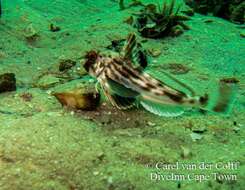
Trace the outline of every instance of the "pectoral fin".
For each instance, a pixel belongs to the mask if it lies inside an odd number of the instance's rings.
[[[110,91],[111,93],[119,95],[123,97],[128,97],[130,98],[135,97],[139,95],[139,93],[131,89],[126,87],[111,79],[107,79],[107,82],[110,88]]]
[[[148,111],[155,114],[160,116],[171,117],[176,117],[184,113],[184,108],[179,106],[169,105],[165,105],[157,103],[155,103],[151,101],[145,99],[141,99],[140,102],[141,105]]]
[[[113,101],[117,108],[125,110],[126,109],[127,109],[131,108],[135,106],[135,104],[134,104],[136,99],[135,98],[127,97],[123,97],[116,94],[112,94],[114,95],[111,95],[111,97],[113,100]]]
[[[102,89],[104,93],[107,98],[111,103],[111,104],[119,109],[124,109],[122,110],[128,109],[133,107],[136,99],[134,98],[139,94],[119,84],[111,79],[107,78],[109,79],[103,80],[103,82],[101,84]]]

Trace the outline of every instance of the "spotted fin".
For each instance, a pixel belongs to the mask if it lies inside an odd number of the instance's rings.
[[[146,57],[146,52],[145,52],[140,44],[136,42],[136,36],[134,33],[130,33],[128,36],[128,37],[122,50],[121,55],[125,60],[129,60],[132,65],[130,65],[134,68],[142,68],[144,69],[148,64],[147,55]]]
[[[166,105],[155,103],[151,101],[143,99],[143,100],[140,101],[140,104],[148,111],[157,115],[167,117],[175,117],[179,116],[184,113],[184,108],[179,106]]]

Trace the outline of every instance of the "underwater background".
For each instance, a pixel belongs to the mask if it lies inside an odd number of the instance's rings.
[[[173,1],[151,0],[100,0],[1,0],[0,35],[0,190],[35,189],[49,190],[54,189],[63,190],[131,190],[214,189],[244,189],[245,183],[245,56],[245,48],[244,1],[226,1],[206,0],[202,1],[180,0]],[[135,33],[148,59],[147,69],[164,81],[164,76],[158,73],[164,71],[192,87],[198,94],[211,93],[215,90],[217,82],[221,80],[237,84],[235,101],[230,115],[211,113],[196,109],[190,110],[178,117],[161,117],[146,111],[141,107],[124,111],[112,106],[102,93],[91,97],[86,95],[97,93],[95,87],[96,79],[90,77],[83,67],[86,52],[94,50],[106,53],[115,53],[119,51],[129,33]]]

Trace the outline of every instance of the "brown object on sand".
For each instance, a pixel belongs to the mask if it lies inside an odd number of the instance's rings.
[[[82,89],[77,89],[68,92],[54,93],[53,94],[59,101],[63,106],[66,106],[74,109],[89,110],[94,110],[99,105],[100,99],[100,94],[96,92],[84,92],[84,90]]]
[[[0,76],[0,93],[10,91],[15,91],[16,89],[16,81],[15,74],[13,73],[6,73],[1,75]]]

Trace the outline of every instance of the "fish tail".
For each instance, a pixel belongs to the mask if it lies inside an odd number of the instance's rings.
[[[232,108],[234,102],[237,89],[237,84],[235,83],[228,82],[228,83],[224,81],[220,81],[217,89],[211,94],[210,95],[206,94],[203,96],[199,98],[199,102],[202,108],[206,110],[211,111],[218,113],[221,113],[228,114],[231,112]]]

